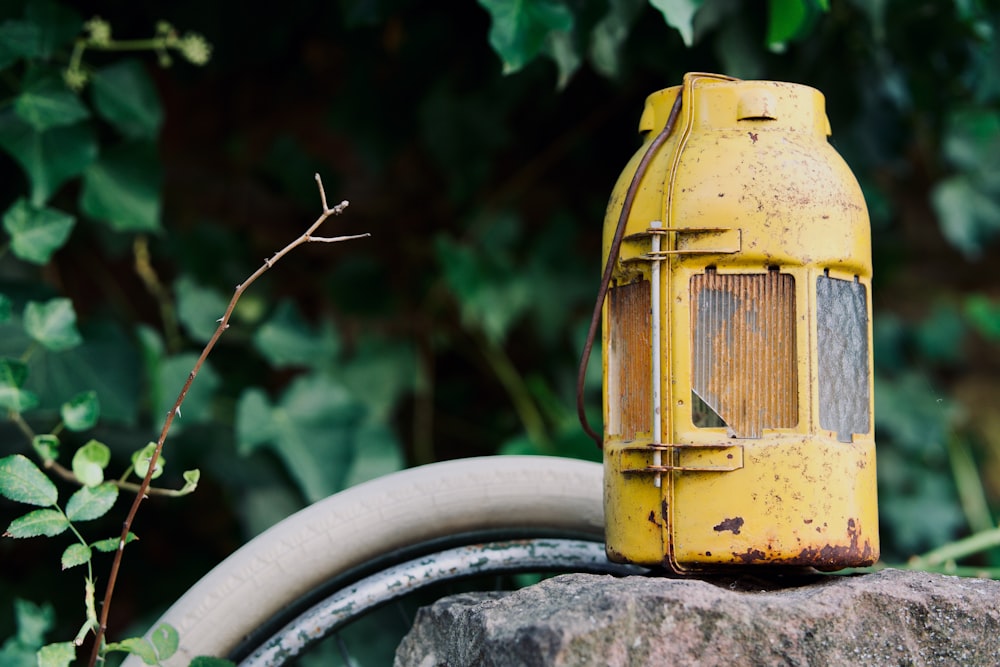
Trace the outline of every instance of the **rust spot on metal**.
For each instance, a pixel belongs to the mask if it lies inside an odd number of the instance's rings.
[[[738,559],[744,564],[748,565],[756,562],[765,560],[766,556],[764,552],[758,549],[748,548],[747,551],[742,553],[738,552],[733,552],[733,556]]]
[[[663,499],[661,502],[661,517],[664,522],[668,522],[669,510],[669,506],[667,500]]]
[[[807,524],[807,525],[812,523],[813,521],[813,519],[803,519],[804,523]]]
[[[647,518],[648,521],[654,524],[657,524],[655,514],[653,510],[650,510],[649,514]]]
[[[757,143],[758,139],[758,134],[753,132],[748,132],[748,136],[749,136],[753,143]]]
[[[727,518],[712,528],[717,532],[730,531],[735,535],[739,535],[741,529],[744,524],[744,519],[741,517],[735,517],[731,518]]]

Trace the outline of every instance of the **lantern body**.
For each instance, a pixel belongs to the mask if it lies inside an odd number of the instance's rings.
[[[611,560],[666,567],[681,572],[740,566],[809,566],[826,570],[873,564],[879,556],[871,361],[871,257],[869,220],[860,186],[829,142],[823,94],[806,86],[768,81],[738,81],[716,75],[687,74],[683,85],[649,95],[640,125],[646,141],[626,167],[613,192],[605,222],[604,247],[607,258],[627,190],[645,150],[663,128],[677,95],[684,91],[677,123],[642,175],[624,232],[603,311],[605,516],[607,551]]]

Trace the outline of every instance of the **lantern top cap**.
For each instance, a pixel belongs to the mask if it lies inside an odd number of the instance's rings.
[[[742,129],[748,122],[765,129],[817,132],[829,137],[831,133],[825,110],[825,98],[819,90],[802,84],[763,80],[742,80],[717,74],[689,73],[684,76],[684,83],[655,92],[647,97],[639,126],[640,133],[652,132],[662,128],[677,96],[683,91],[684,97],[682,116],[689,127],[697,125],[705,129]]]

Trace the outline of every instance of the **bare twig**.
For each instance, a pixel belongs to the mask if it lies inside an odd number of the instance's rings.
[[[238,301],[248,287],[282,258],[300,245],[311,242],[330,243],[368,237],[369,233],[336,237],[317,237],[312,235],[329,217],[340,214],[349,206],[346,200],[331,208],[328,204],[320,175],[315,175],[323,211],[313,224],[299,237],[264,261],[263,265],[236,287],[233,295],[222,317],[218,320],[219,325],[194,365],[173,406],[167,414],[153,453],[150,459],[147,472],[138,490],[123,525],[120,541],[113,560],[104,597],[98,626],[89,665],[94,667],[98,659],[106,631],[112,598],[122,558],[124,546],[140,504],[148,495],[151,479],[168,433],[175,417],[180,414],[180,409],[194,380],[217,341],[229,326],[229,319]]]

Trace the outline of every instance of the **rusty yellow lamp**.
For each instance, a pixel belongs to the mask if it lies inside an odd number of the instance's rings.
[[[613,561],[663,566],[680,573],[748,566],[808,566],[826,570],[874,564],[879,554],[871,359],[871,257],[869,220],[861,190],[846,164],[826,140],[830,132],[821,92],[803,85],[766,81],[741,81],[718,75],[690,73],[680,85],[649,95],[639,124],[645,141],[622,173],[609,203],[604,233],[605,277],[600,301],[603,326],[605,514],[607,551]]]

